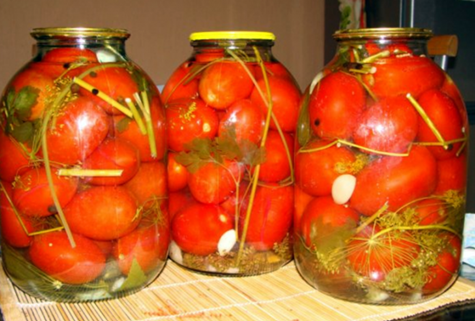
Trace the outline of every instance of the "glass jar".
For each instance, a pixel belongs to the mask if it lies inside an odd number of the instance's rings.
[[[430,30],[410,28],[382,28],[337,31],[334,36],[338,44],[336,56],[317,76],[304,94],[299,118],[295,159],[296,185],[295,241],[294,254],[297,267],[304,279],[319,290],[335,297],[356,302],[387,305],[417,303],[439,295],[454,283],[458,275],[466,196],[468,122],[464,103],[456,86],[445,72],[427,56],[426,45],[432,34]]]
[[[165,105],[168,125],[168,164],[169,202],[172,239],[169,256],[178,264],[197,271],[230,275],[251,275],[274,271],[292,259],[291,230],[293,212],[293,135],[296,125],[301,92],[293,77],[285,67],[274,58],[271,50],[274,43],[274,34],[266,32],[232,32],[201,32],[191,34],[192,55],[175,70],[165,85],[162,94]]]
[[[146,74],[126,56],[125,42],[129,35],[126,30],[94,28],[38,28],[30,32],[36,43],[34,57],[15,74],[4,90],[0,110],[0,191],[2,251],[3,263],[7,274],[14,284],[27,293],[46,300],[77,302],[119,297],[140,290],[155,279],[164,267],[168,252],[170,234],[167,207],[165,114],[157,88]]]

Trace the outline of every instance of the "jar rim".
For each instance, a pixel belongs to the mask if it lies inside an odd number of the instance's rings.
[[[92,37],[97,38],[102,38],[106,39],[113,38],[120,38],[125,39],[129,38],[130,34],[126,29],[114,28],[107,28],[85,27],[47,27],[45,28],[34,28],[30,33],[32,37],[36,39],[49,38],[73,37],[88,38]]]
[[[387,27],[382,28],[373,28],[351,29],[337,30],[333,35],[334,38],[338,40],[347,39],[373,39],[396,38],[412,38],[427,39],[433,36],[432,30],[424,28],[403,28],[397,27],[393,28]]]
[[[239,39],[262,40],[266,40],[275,41],[275,36],[272,32],[254,31],[206,31],[204,32],[196,32],[192,33],[189,37],[190,41],[209,40],[223,40],[228,39],[235,40]]]

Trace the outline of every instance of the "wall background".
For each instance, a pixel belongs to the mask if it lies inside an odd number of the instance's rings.
[[[276,36],[276,42],[273,53],[294,75],[302,88],[306,87],[324,64],[323,52],[324,26],[324,0],[172,0],[83,0],[79,1],[65,0],[0,0],[0,91],[4,88],[14,73],[31,58],[31,47],[35,40],[29,36],[31,29],[38,27],[107,27],[128,29],[131,35],[127,43],[128,55],[147,72],[158,85],[164,83],[175,68],[190,55],[191,49],[188,39],[190,33],[197,31],[226,30],[252,30],[273,32]]]

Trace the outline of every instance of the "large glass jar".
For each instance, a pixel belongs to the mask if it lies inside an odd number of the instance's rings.
[[[432,35],[430,30],[409,28],[381,28],[337,31],[334,36],[338,44],[336,56],[322,71],[304,93],[297,132],[295,161],[296,181],[295,245],[294,252],[297,267],[304,279],[321,291],[335,297],[357,302],[379,304],[402,304],[415,303],[435,297],[450,287],[458,276],[466,196],[468,120],[463,101],[455,85],[446,73],[426,55],[426,42]]]
[[[277,269],[292,259],[291,230],[293,213],[293,135],[295,131],[301,92],[294,79],[285,67],[274,58],[271,50],[274,43],[274,34],[266,32],[200,32],[191,34],[192,55],[175,70],[164,87],[162,95],[165,104],[168,126],[168,164],[169,202],[172,239],[169,257],[179,264],[197,271],[233,275],[246,275],[266,273]]]
[[[0,201],[2,249],[3,264],[7,274],[15,285],[29,294],[49,300],[62,301],[86,301],[119,297],[141,289],[155,279],[164,267],[169,245],[169,228],[166,180],[166,131],[165,114],[157,88],[146,74],[126,56],[125,41],[130,35],[123,29],[78,28],[38,28],[30,33],[36,41],[34,57],[15,74],[4,90],[1,100],[0,115]]]

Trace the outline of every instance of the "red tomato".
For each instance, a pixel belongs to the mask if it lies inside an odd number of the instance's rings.
[[[249,99],[243,99],[235,102],[227,109],[224,115],[220,120],[219,127],[219,136],[221,136],[230,130],[233,130],[236,135],[237,141],[248,140],[258,145],[262,137],[265,124],[265,116],[260,108]]]
[[[187,206],[177,213],[174,217],[171,224],[172,238],[181,249],[186,252],[197,255],[205,256],[216,252],[218,243],[222,235],[229,230],[233,229],[233,222],[230,216],[218,205],[194,203]]]
[[[408,157],[396,157],[388,156],[377,159],[365,167],[357,176],[356,186],[350,201],[350,206],[354,208],[362,214],[369,216],[373,214],[380,209],[387,203],[389,211],[394,211],[409,202],[416,199],[430,195],[435,189],[437,182],[437,164],[434,158],[427,148],[422,146],[414,146]]]
[[[137,207],[135,199],[130,194],[126,188],[118,186],[97,186],[85,190],[77,194],[64,209],[64,213],[69,226],[73,232],[86,236],[95,240],[112,240],[123,236],[131,232],[140,223],[141,212],[137,211]]]
[[[11,137],[5,134],[1,128],[0,130],[0,179],[10,182],[14,180],[16,175],[22,174],[27,168],[29,164],[29,157],[27,156],[25,151],[28,149],[25,145],[21,146],[18,142]]]
[[[51,215],[57,212],[53,199],[45,168],[40,167],[30,169],[21,175],[15,183],[13,190],[13,202],[18,211],[28,216],[37,216],[42,217]],[[52,184],[61,207],[67,205],[76,193],[78,186],[78,180],[74,177],[68,177],[58,176],[55,169],[51,168]]]
[[[406,44],[400,43],[395,43],[387,45],[386,44],[380,45],[376,43],[369,41],[365,44],[365,48],[367,52],[368,56],[371,56],[381,52],[381,51],[386,50],[392,55],[400,53],[411,53],[412,55],[412,51]]]
[[[238,100],[246,98],[250,95],[254,85],[251,77],[253,77],[253,69],[246,70],[239,62],[233,62],[227,61],[214,63],[205,69],[199,83],[199,92],[200,96],[208,105],[217,109],[225,109],[233,103]],[[248,74],[249,71],[251,75]]]
[[[458,88],[451,78],[446,73],[445,75],[445,79],[440,89],[443,93],[447,95],[453,100],[456,105],[458,109],[460,114],[462,115],[464,127],[468,129],[469,123],[469,121],[467,116],[467,112],[464,100]]]
[[[173,72],[167,81],[162,91],[163,100],[165,104],[179,98],[196,98],[198,95],[198,78],[193,73],[193,69],[197,66],[189,62],[184,62]]]
[[[432,293],[440,291],[447,287],[454,282],[458,275],[458,270],[460,266],[461,248],[461,239],[452,234],[444,233],[440,236],[447,239],[447,245],[439,254],[437,260],[437,264],[429,268],[427,272],[428,276],[428,280],[423,287],[423,292],[428,293]]]
[[[267,76],[268,77],[282,77],[287,78],[295,83],[295,81],[293,78],[291,74],[285,66],[279,62],[263,62]],[[262,79],[263,77],[262,69],[260,65],[256,64],[254,68],[255,68],[255,76],[258,81]]]
[[[266,118],[268,111],[268,96],[270,93],[272,104],[272,110],[275,120],[271,119],[270,128],[277,129],[277,123],[282,130],[288,132],[293,132],[296,128],[298,116],[301,94],[300,90],[291,79],[284,77],[268,77],[269,93],[267,90],[267,86],[264,79],[259,80],[250,97],[255,104],[260,107]],[[258,89],[258,87],[266,99],[264,100]]]
[[[189,205],[189,204],[193,202],[196,203],[196,202],[192,197],[190,193],[182,190],[183,191],[174,192],[170,192],[168,195],[168,211],[170,216],[170,220],[182,209]]]
[[[416,213],[419,220],[418,225],[429,225],[442,223],[448,216],[447,207],[445,202],[439,199],[424,199],[414,204],[414,208]]]
[[[128,275],[134,260],[139,264],[143,272],[147,273],[164,265],[167,257],[168,247],[170,240],[169,224],[161,223],[154,223],[141,225],[132,232],[118,239],[113,249],[113,255],[117,262],[119,267],[123,274]]]
[[[203,203],[210,204],[219,204],[236,191],[235,190],[241,179],[242,173],[238,164],[228,161],[223,164],[219,164],[215,162],[209,162],[201,166],[196,172],[190,173],[188,184],[191,193],[195,199]]]
[[[465,194],[467,183],[467,153],[465,152],[459,156],[455,156],[451,158],[437,161],[438,175],[438,179],[436,188],[434,192],[435,194],[442,195],[449,190],[454,190]]]
[[[244,202],[250,191],[249,182],[245,181],[241,181],[238,188],[235,193],[232,193],[227,199],[220,203],[220,207],[221,207],[230,215],[237,217],[239,214],[239,209],[243,206]]]
[[[264,186],[258,186],[256,192],[252,205],[252,208],[248,214],[249,201],[249,197],[246,198],[240,212],[239,223],[239,232],[243,233],[247,214],[251,216],[250,217],[245,238],[245,242],[259,251],[271,250],[275,244],[281,242],[290,231],[292,220],[294,207],[293,186],[280,186],[276,184],[268,184]]]
[[[305,148],[306,152],[298,151],[295,158],[295,173],[296,183],[304,192],[314,196],[320,196],[331,195],[331,191],[334,180],[339,176],[343,174],[351,173],[353,163],[356,161],[356,157],[350,150],[345,147],[338,147],[336,145],[326,148],[331,142],[324,140],[317,140],[307,144]],[[314,149],[324,148],[320,150],[314,150]]]
[[[220,49],[210,49],[202,50],[198,53],[196,53],[194,57],[196,62],[205,63],[213,61],[219,58],[223,58],[225,53],[223,48],[218,48]]]
[[[411,261],[418,256],[420,249],[415,239],[408,233],[394,233],[388,232],[377,235],[382,230],[377,226],[368,225],[349,242],[347,249],[349,264],[353,270],[375,282],[383,281],[388,273],[397,268],[410,265]]]
[[[359,214],[354,210],[343,205],[339,205],[334,202],[331,196],[324,196],[322,197],[317,197],[310,201],[304,211],[300,223],[300,230],[307,246],[309,247],[313,244],[317,246],[322,245],[333,240],[331,237],[333,233],[338,233],[338,229],[344,228],[348,230],[356,228],[357,223],[359,220]]]
[[[141,132],[137,122],[124,115],[117,115],[113,117],[114,121],[114,125],[115,135],[128,141],[134,145],[138,149],[140,156],[141,162],[148,162],[160,160],[165,156],[167,145],[166,136],[166,125],[165,114],[162,109],[159,96],[153,96],[150,107],[152,127],[154,132],[155,142],[156,156],[152,155],[151,145],[150,144],[148,135]]]
[[[109,67],[101,66],[101,67],[90,72],[82,79],[84,81],[96,89],[102,92],[125,106],[125,99],[128,98],[134,101],[133,94],[139,91],[138,87],[131,75],[125,68],[117,67]],[[102,107],[107,113],[116,115],[118,114],[122,114],[122,112],[111,105],[91,92],[83,88],[80,88],[80,94],[89,98]]]
[[[219,121],[216,112],[211,108],[206,106],[204,102],[200,99],[192,99],[185,98],[181,99],[175,100],[167,105],[166,114],[168,125],[168,147],[174,151],[184,151],[189,143],[196,138],[211,138],[215,137],[218,131]]]
[[[464,138],[464,130],[462,117],[457,107],[451,98],[439,90],[433,89],[435,90],[429,90],[423,93],[418,100],[425,112],[445,141],[449,141],[455,139]],[[437,159],[447,159],[453,157],[458,151],[462,143],[458,143],[450,144],[446,150],[442,147],[430,146],[429,149]],[[424,120],[420,118],[419,123],[419,131],[417,139],[421,142],[439,142],[433,132]]]
[[[293,139],[288,133],[283,133],[283,139],[277,131],[273,130],[269,130],[267,134],[267,138],[264,146],[266,155],[265,161],[261,165],[259,173],[259,179],[265,182],[278,182],[289,177],[291,173],[293,154]]]
[[[421,93],[432,88],[437,88],[441,86],[445,78],[444,73],[440,67],[429,58],[421,56],[414,56],[400,57],[390,56],[392,57],[378,59],[373,65],[376,69],[375,73],[364,75],[363,80],[369,90],[378,98],[393,97],[400,95],[405,95],[409,93],[417,99]]]
[[[295,206],[293,222],[294,231],[297,233],[301,234],[301,221],[304,211],[308,204],[308,203],[314,199],[314,197],[302,191],[302,189],[297,185],[295,185],[294,188],[294,208]]]
[[[189,173],[185,166],[179,163],[175,159],[177,153],[170,152],[168,155],[167,169],[168,187],[168,191],[173,192],[179,191],[183,189],[187,186],[188,181]]]
[[[332,138],[349,139],[351,136],[366,103],[366,94],[364,89],[360,82],[355,77],[343,72],[339,71],[328,74],[317,85],[311,94],[308,109],[310,120],[310,124],[313,130],[319,137],[326,138]]]
[[[125,140],[118,138],[106,138],[102,144],[98,146],[94,152],[83,162],[83,169],[110,170],[123,170],[122,174],[119,176],[97,176],[85,178],[85,181],[94,185],[120,185],[130,180],[138,171],[140,164],[140,158],[137,149],[132,144]]]
[[[12,112],[16,112],[18,119],[31,121],[41,117],[54,92],[55,85],[51,77],[43,73],[41,73],[32,69],[26,69],[19,72],[11,81],[8,88],[12,88],[17,95],[16,100],[23,101],[32,101],[31,105],[27,106],[22,106],[21,110],[10,111]]]
[[[139,168],[137,173],[127,182],[124,185],[136,199],[139,206],[148,206],[147,203],[155,199],[162,200],[166,199],[167,193],[166,169],[164,164],[160,162],[150,162],[146,163],[142,163]]]
[[[81,284],[91,282],[101,274],[105,267],[105,256],[96,244],[92,241],[80,235],[72,234],[76,245],[75,249],[71,247],[68,237],[64,231],[59,232],[52,232],[36,236],[33,241],[29,250],[29,255],[33,264],[46,273],[59,281],[70,284]]]
[[[49,160],[69,165],[72,165],[84,160],[87,157],[95,150],[108,134],[110,119],[103,109],[96,105],[91,100],[81,97],[68,103],[55,120],[53,127],[49,128],[46,134],[46,141],[49,158]]]
[[[397,96],[383,99],[364,110],[353,134],[354,143],[361,146],[377,151],[398,153],[407,151],[408,147],[416,137],[418,129],[418,115],[413,106],[405,96]]]
[[[37,230],[31,220],[27,217],[23,216],[19,219],[15,213],[14,209],[11,205],[10,201],[12,197],[12,189],[10,184],[3,181],[0,186],[0,228],[2,239],[8,244],[14,247],[28,247],[32,241],[32,237],[28,235],[23,227],[24,226],[29,233],[33,232]]]

